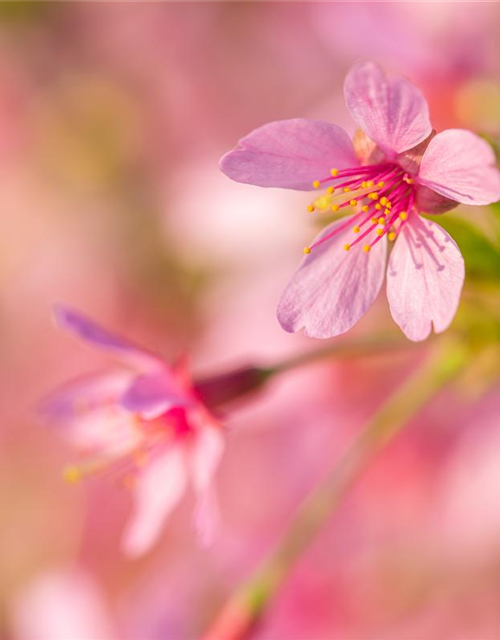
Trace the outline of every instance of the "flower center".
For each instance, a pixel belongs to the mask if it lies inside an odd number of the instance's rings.
[[[308,212],[323,211],[337,212],[343,208],[352,207],[356,210],[344,224],[339,225],[331,232],[310,246],[304,248],[304,253],[309,254],[314,248],[327,241],[353,224],[353,241],[344,245],[344,250],[348,251],[365,240],[363,250],[368,253],[374,245],[386,235],[390,241],[394,241],[406,223],[411,212],[415,201],[415,190],[411,176],[395,163],[383,163],[374,165],[339,170],[331,169],[330,176],[313,182],[313,187],[317,189],[327,184],[326,193],[318,197],[308,207]]]

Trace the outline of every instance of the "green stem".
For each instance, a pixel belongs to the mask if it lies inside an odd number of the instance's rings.
[[[235,594],[222,610],[203,640],[241,640],[247,637],[269,607],[289,572],[330,517],[350,487],[380,450],[395,437],[411,417],[454,377],[461,371],[467,361],[467,353],[460,343],[443,339],[434,349],[420,369],[406,380],[386,402],[338,461],[331,472],[307,498],[299,509],[276,548],[262,565]]]

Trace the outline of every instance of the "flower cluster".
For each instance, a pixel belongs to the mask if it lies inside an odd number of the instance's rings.
[[[489,144],[468,130],[452,129],[437,134],[432,130],[428,106],[421,92],[403,77],[388,78],[374,63],[360,63],[347,75],[344,88],[346,104],[359,128],[352,141],[342,128],[322,121],[295,119],[270,123],[255,130],[240,141],[238,147],[221,159],[221,171],[236,181],[267,187],[279,187],[304,190],[325,188],[325,192],[309,205],[308,210],[337,212],[349,207],[350,215],[328,225],[304,251],[306,255],[283,294],[278,307],[278,318],[284,329],[293,332],[304,328],[307,335],[318,338],[329,338],[346,332],[367,312],[381,289],[386,269],[388,242],[395,242],[387,270],[387,295],[393,319],[411,340],[424,340],[432,330],[442,332],[449,326],[457,309],[464,279],[464,263],[458,246],[442,227],[421,215],[442,213],[458,204],[481,205],[492,203],[500,198],[500,172],[494,167],[495,158]]]

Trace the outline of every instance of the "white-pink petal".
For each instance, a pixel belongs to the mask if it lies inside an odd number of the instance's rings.
[[[134,490],[134,510],[123,537],[122,546],[125,553],[130,556],[135,557],[142,555],[154,544],[160,534],[166,520],[183,495],[186,487],[187,474],[185,452],[182,447],[174,445],[147,464],[138,478]]]
[[[322,244],[312,249],[311,253],[305,257],[283,293],[278,306],[278,319],[285,331],[294,332],[304,328],[306,335],[317,338],[329,338],[346,332],[368,311],[378,294],[383,282],[386,262],[387,244],[385,238],[378,242],[369,253],[364,252],[361,245],[354,246],[347,252],[342,248],[346,244],[353,241],[355,237],[351,225]],[[315,243],[346,222],[345,218],[330,224],[316,238]]]
[[[346,104],[358,126],[391,157],[417,145],[430,135],[432,129],[427,102],[422,94],[411,82],[401,77],[387,77],[378,66],[370,62],[357,64],[347,75],[344,86],[344,92]]]
[[[303,119],[291,119],[268,123],[256,129],[239,141],[237,148],[223,156],[220,162],[220,168],[227,176],[236,181],[265,187],[278,187],[302,190],[312,190],[313,181],[328,177],[332,168],[356,167],[360,164],[354,152],[352,143],[346,132],[338,126],[322,121]]]
[[[387,294],[392,316],[409,340],[420,341],[428,337],[433,326],[436,334],[446,330],[454,318],[459,302],[465,275],[464,262],[458,246],[448,233],[437,224],[413,214],[412,219],[406,224],[397,240],[389,261],[387,277]]]
[[[448,198],[464,204],[479,205],[489,204],[500,199],[500,173],[495,166],[495,155],[489,144],[478,136],[470,131],[458,129],[450,129],[437,134],[430,142],[423,156],[418,177],[419,183]]]

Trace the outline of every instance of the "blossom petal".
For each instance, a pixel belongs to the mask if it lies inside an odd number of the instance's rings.
[[[61,329],[68,331],[92,346],[105,351],[116,357],[130,366],[141,369],[157,369],[165,366],[161,359],[130,341],[107,330],[77,311],[61,305],[57,305],[54,310],[54,314],[57,326]]]
[[[190,464],[193,487],[197,495],[197,502],[194,517],[195,528],[201,542],[207,546],[213,543],[215,537],[220,524],[220,519],[218,503],[213,484],[214,476],[218,467],[225,448],[225,443],[220,428],[215,425],[205,424],[199,430],[195,441],[190,451]]]
[[[390,258],[387,279],[387,293],[392,316],[408,338],[415,341],[423,340],[430,335],[432,324],[436,333],[444,332],[452,321],[458,306],[465,274],[463,258],[457,245],[448,233],[437,224],[413,214],[412,219],[406,224],[397,240]]]
[[[295,332],[304,327],[306,335],[317,338],[329,338],[346,332],[365,314],[373,303],[382,286],[386,260],[387,244],[385,240],[379,241],[368,254],[358,245],[345,252],[342,246],[355,238],[350,225],[326,241],[313,249],[311,253],[305,257],[283,294],[278,305],[278,320],[286,331]],[[315,240],[315,243],[346,223],[344,219],[335,222],[326,227]]]
[[[220,168],[228,177],[239,182],[265,187],[279,187],[302,190],[312,190],[312,182],[328,177],[332,168],[356,167],[360,164],[354,152],[352,143],[346,132],[338,126],[322,121],[303,119],[291,119],[268,123],[256,129],[239,141],[237,148],[223,156],[220,162]]]
[[[488,143],[470,131],[458,129],[450,129],[437,134],[431,141],[423,156],[417,181],[443,196],[464,204],[479,205],[489,204],[500,199],[500,173],[495,167],[495,154]]]
[[[412,148],[429,136],[432,130],[427,102],[422,94],[411,82],[401,77],[388,78],[378,66],[370,62],[364,62],[355,66],[346,77],[344,88],[346,104],[357,125],[390,156]]]
[[[134,511],[123,537],[122,546],[127,555],[135,557],[142,555],[155,543],[168,516],[181,499],[186,487],[186,464],[184,451],[178,446],[173,446],[168,450],[152,460],[143,470],[137,480],[134,492]]]
[[[186,407],[192,402],[187,393],[182,390],[173,376],[167,369],[158,374],[144,375],[136,377],[135,379],[120,399],[121,406],[131,412],[139,414],[144,418],[148,420],[153,419],[165,412],[175,407]]]

